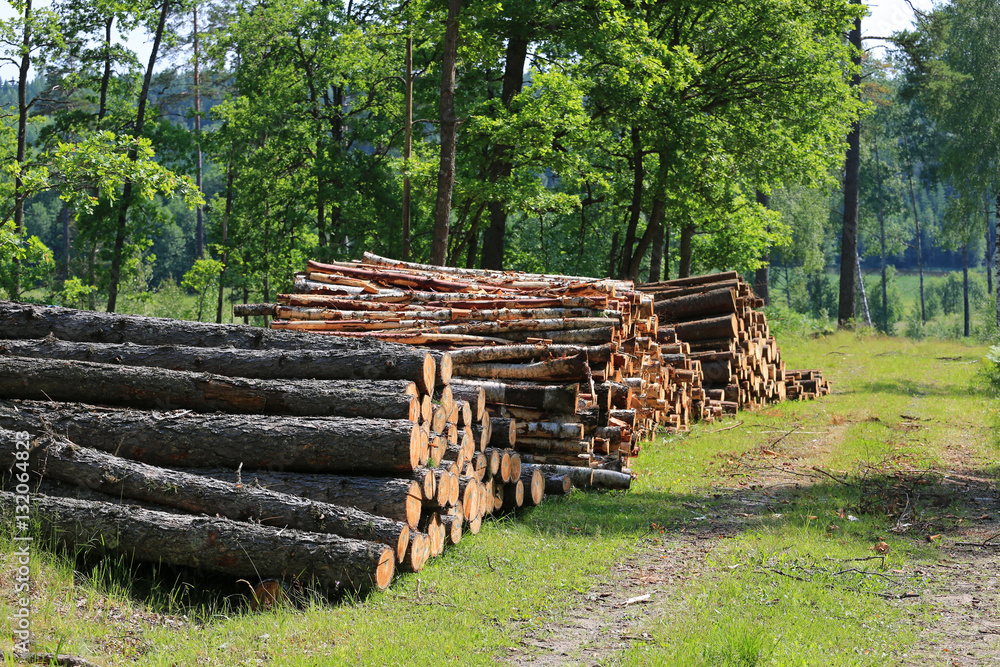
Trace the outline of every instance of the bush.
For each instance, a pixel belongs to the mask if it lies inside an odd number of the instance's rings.
[[[989,390],[995,395],[1000,395],[1000,345],[995,345],[990,347],[984,359],[978,375],[984,382]]]

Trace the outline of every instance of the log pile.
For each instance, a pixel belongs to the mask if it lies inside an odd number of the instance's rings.
[[[272,316],[271,328],[343,337],[398,342],[450,353],[455,378],[451,386],[484,390],[489,422],[473,428],[480,439],[492,428],[494,441],[512,433],[511,443],[527,463],[629,471],[632,459],[660,425],[674,431],[686,430],[694,420],[709,420],[786,397],[785,364],[749,286],[734,272],[639,286],[627,281],[440,267],[397,261],[366,253],[363,261],[324,263],[310,261],[305,272],[295,276],[295,293],[278,295],[277,303],[237,306],[234,314]],[[806,389],[793,389],[795,396],[808,396]]]
[[[680,352],[699,365],[705,397],[718,402],[724,412],[733,414],[739,409],[756,407],[788,398],[814,398],[829,393],[829,383],[823,379],[821,371],[787,371],[776,339],[771,335],[765,314],[757,309],[763,306],[763,300],[755,297],[750,286],[735,271],[645,284],[639,290],[654,297],[654,311],[659,319],[658,340],[663,345],[677,345]]]
[[[239,578],[297,578],[327,592],[382,590],[398,570],[417,571],[466,532],[477,533],[484,516],[542,502],[545,493],[566,493],[569,478],[557,470],[524,466],[512,445],[516,422],[494,422],[486,412],[482,387],[451,384],[451,354],[365,339],[314,336],[242,326],[205,324],[0,302],[0,459],[7,474],[0,489],[0,510],[11,515],[27,485],[40,526],[70,545],[99,545],[106,551],[229,574]],[[29,457],[18,432],[31,433]]]

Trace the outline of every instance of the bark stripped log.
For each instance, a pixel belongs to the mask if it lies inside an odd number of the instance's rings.
[[[40,529],[70,547],[98,548],[105,553],[121,554],[140,561],[158,562],[223,573],[235,577],[297,577],[307,585],[314,583],[326,591],[355,590],[362,593],[385,589],[391,581],[395,568],[393,550],[382,544],[331,535],[249,524],[222,518],[200,517],[148,510],[133,506],[33,495],[32,500],[32,520],[38,522]],[[0,510],[8,517],[14,516],[16,495],[0,491]]]
[[[406,473],[414,471],[427,445],[419,426],[407,420],[340,418],[309,418],[259,415],[197,414],[189,411],[158,412],[96,407],[71,403],[54,405],[50,402],[9,400],[0,402],[0,427],[37,433],[49,432],[61,435],[76,443],[153,465],[174,467],[233,468],[242,463],[245,469],[266,469],[309,472],[372,474]]]
[[[320,416],[326,415],[417,420],[419,407],[414,383],[403,380],[384,380],[380,381],[256,380],[161,369],[121,366],[79,361],[59,361],[0,356],[0,398],[48,399],[145,408],[182,408],[205,412],[257,413]]]

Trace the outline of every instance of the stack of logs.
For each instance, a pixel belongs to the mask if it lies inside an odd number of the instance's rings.
[[[700,364],[706,398],[719,401],[726,413],[792,398],[801,400],[828,394],[831,389],[819,370],[786,370],[778,344],[770,332],[765,314],[755,309],[764,306],[763,300],[755,297],[750,286],[735,271],[641,285],[638,290],[654,297],[654,310],[659,320],[658,341],[662,344],[679,345],[679,351]]]
[[[544,493],[567,493],[571,479],[540,467],[524,465],[511,447],[516,427],[511,419],[503,432],[486,414],[483,388],[451,384],[451,355],[371,340],[314,336],[242,326],[208,324],[0,302],[0,454],[6,474],[0,506],[10,516],[30,488],[31,516],[65,543],[100,547],[136,558],[227,573],[235,577],[299,578],[327,591],[385,589],[397,569],[415,571],[468,531],[476,534],[485,515],[541,502]]]
[[[658,426],[685,431],[694,420],[708,420],[785,397],[784,362],[748,285],[734,272],[669,281],[636,288],[631,282],[564,276],[437,267],[397,261],[366,253],[363,262],[308,263],[308,271],[295,277],[295,293],[278,295],[277,303],[236,306],[237,316],[272,316],[271,329],[302,331],[344,337],[400,342],[450,352],[454,367],[453,387],[483,388],[494,430],[513,433],[513,445],[526,461],[628,471],[642,439],[650,438]]]

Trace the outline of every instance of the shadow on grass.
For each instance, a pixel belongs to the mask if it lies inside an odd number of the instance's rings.
[[[907,379],[885,380],[858,384],[853,388],[839,391],[839,393],[850,394],[891,394],[907,396],[936,396],[956,398],[967,398],[970,391],[970,386],[952,383],[942,384],[930,384]]]
[[[664,537],[696,534],[702,537],[728,537],[764,526],[808,525],[837,534],[840,539],[853,539],[866,545],[890,535],[914,537],[926,542],[927,536],[996,523],[1000,502],[996,496],[1000,470],[997,466],[957,474],[944,474],[934,471],[868,469],[846,476],[826,475],[812,471],[794,473],[794,481],[781,480],[732,488],[715,487],[702,493],[679,494],[659,491],[575,493],[568,497],[555,499],[523,513],[521,520],[539,533],[575,535],[621,534],[638,538],[652,534]]]

